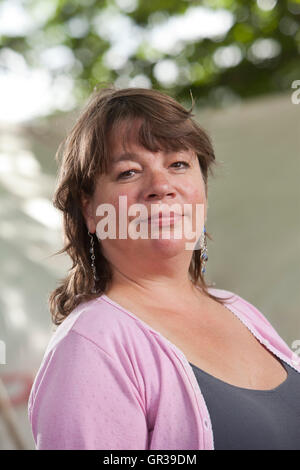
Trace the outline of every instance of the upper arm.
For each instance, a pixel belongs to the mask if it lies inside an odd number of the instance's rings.
[[[117,450],[147,449],[148,432],[146,418],[138,391],[121,364],[92,342],[74,331],[70,331],[64,339],[60,342],[49,361],[37,391],[32,409],[32,425],[37,449],[106,449]]]

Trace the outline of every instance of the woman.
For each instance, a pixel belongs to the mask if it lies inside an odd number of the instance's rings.
[[[50,296],[50,309],[57,329],[51,339],[33,385],[29,401],[29,416],[37,449],[300,449],[300,368],[297,358],[260,311],[236,294],[207,285],[204,278],[207,256],[205,223],[207,219],[207,174],[216,163],[209,136],[193,119],[192,110],[187,111],[169,96],[153,90],[132,88],[117,90],[111,87],[95,92],[64,143],[63,156],[53,205],[63,212],[65,244],[63,249],[74,261],[70,273]],[[150,237],[130,237],[138,226],[153,229]],[[191,233],[194,250],[186,249]],[[124,235],[124,222],[134,228]],[[197,207],[202,208],[202,220],[197,219]],[[178,231],[187,220],[188,232]],[[135,208],[140,207],[142,216],[136,218]],[[123,200],[131,210],[124,212]],[[168,215],[166,208],[178,207]],[[103,220],[109,229],[106,237]]]

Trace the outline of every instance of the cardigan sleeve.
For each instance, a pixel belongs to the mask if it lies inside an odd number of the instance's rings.
[[[132,450],[147,449],[148,433],[146,418],[143,403],[136,385],[126,372],[122,362],[112,357],[92,341],[72,329],[50,354],[44,369],[41,380],[38,385],[29,416],[37,450],[55,449],[72,450],[77,449],[88,450]]]

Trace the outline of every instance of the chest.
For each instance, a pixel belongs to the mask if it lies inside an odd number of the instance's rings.
[[[166,315],[162,308],[144,316],[144,320],[181,350],[189,362],[217,378],[236,386],[247,388],[266,390],[275,388],[287,378],[287,372],[274,354],[266,348],[242,322],[230,311],[223,305],[210,305],[206,311],[205,315],[197,314],[190,315],[173,312]]]

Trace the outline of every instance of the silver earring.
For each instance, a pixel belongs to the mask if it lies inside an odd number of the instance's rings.
[[[95,261],[94,244],[94,239],[93,234],[91,234],[88,230],[88,234],[90,237],[90,250],[89,250],[91,254],[91,266],[93,273],[94,280],[95,282],[99,280],[98,275],[97,277],[96,267],[94,261]],[[94,291],[95,293],[95,288]]]
[[[204,228],[200,238],[200,244],[201,256],[200,256],[202,268],[201,267],[201,272],[204,274],[206,271],[206,263],[208,259],[207,250],[206,232],[205,225]]]

